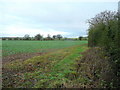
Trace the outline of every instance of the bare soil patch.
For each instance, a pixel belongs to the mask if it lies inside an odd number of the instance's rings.
[[[46,52],[42,52],[30,53],[21,53],[7,56],[3,57],[2,58],[2,64],[8,63],[12,61],[18,60],[22,61],[33,57],[35,56],[39,56],[45,54],[56,51],[57,50],[61,50],[59,49],[48,49],[50,50],[46,50]]]
[[[24,53],[22,54],[16,54],[8,56],[2,58],[2,64],[3,64],[16,60],[21,60],[19,61],[23,60],[21,61],[34,57],[35,56],[39,56],[43,54],[46,54],[44,53]]]

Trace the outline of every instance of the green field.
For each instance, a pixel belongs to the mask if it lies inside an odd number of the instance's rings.
[[[2,41],[2,52],[3,56],[6,56],[15,54],[26,53],[41,52],[46,52],[51,50],[51,51],[56,49],[60,49],[73,46],[78,45],[84,44],[88,42],[86,41]]]
[[[105,57],[103,52],[101,52],[102,48],[93,48],[91,49],[87,47],[87,41],[3,41],[2,46],[3,44],[3,52],[4,57],[3,62],[2,78],[3,82],[2,83],[2,87],[9,88],[87,88],[102,87],[107,86],[106,82],[105,82],[107,74],[103,72],[108,71],[109,71],[111,67],[108,62],[107,57]],[[28,53],[32,54],[32,56],[28,56],[28,58],[24,58]],[[114,76],[113,75],[111,70],[108,74],[112,76]],[[40,52],[43,54],[40,54],[34,55],[34,53],[38,53],[36,52]],[[22,52],[22,54],[19,58],[19,53],[20,55]],[[46,53],[42,53],[42,52],[44,52]],[[4,51],[9,51],[7,52]]]
[[[80,54],[88,49],[87,45],[87,41],[3,41],[3,50],[6,50],[10,52],[12,51],[13,53],[11,54],[22,52],[22,53],[31,52],[39,52],[36,50],[41,50],[41,49],[49,51],[49,50],[54,49],[59,49],[52,52],[46,53],[42,55],[38,56],[35,56],[31,58],[21,61],[18,59],[10,62],[3,65],[3,87],[7,87],[22,88],[20,87],[27,88],[55,88],[66,87],[70,88],[77,84],[77,86],[82,87],[84,86],[84,82],[86,81],[86,78],[80,76],[78,72],[77,71],[77,61],[80,60],[80,59],[82,55]],[[9,55],[12,53],[4,53],[4,55]]]

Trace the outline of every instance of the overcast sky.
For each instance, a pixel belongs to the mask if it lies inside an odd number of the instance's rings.
[[[21,37],[25,35],[26,34],[30,34],[28,35],[33,36],[39,33],[45,36],[47,36],[47,34],[53,35],[60,34],[64,36],[65,37],[71,37],[86,36],[87,34],[87,30],[89,25],[86,23],[88,19],[92,18],[97,14],[103,11],[108,10],[117,11],[118,7],[118,0],[106,0],[106,2],[105,2],[102,0],[98,2],[94,0],[86,0],[82,1],[78,0],[54,0],[43,0],[45,1],[39,0],[0,0],[0,37]]]

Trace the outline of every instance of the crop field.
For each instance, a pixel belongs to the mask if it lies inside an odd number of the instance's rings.
[[[41,48],[44,52],[44,49],[46,53],[37,56],[31,57],[27,59],[20,61],[20,58],[3,64],[3,87],[7,87],[22,88],[20,87],[27,88],[52,88],[69,87],[73,87],[74,84],[75,86],[78,82],[79,80],[81,83],[81,85],[76,85],[82,87],[85,85],[83,84],[82,84],[85,78],[78,75],[80,74],[77,71],[77,61],[80,60],[80,59],[82,55],[80,54],[88,49],[87,45],[87,41],[3,41],[3,51],[10,51],[8,52],[4,52],[4,56],[15,54],[15,55],[20,53],[35,52],[41,52]],[[51,50],[52,49],[56,49],[53,51],[48,53],[47,51]],[[11,52],[13,53],[8,53]]]
[[[2,51],[3,57],[6,56],[17,54],[26,53],[40,52],[44,53],[43,52],[53,51],[52,50],[60,49],[73,46],[78,45],[84,44],[88,42],[86,41],[2,41]]]
[[[2,78],[2,87],[5,88],[86,88],[101,87],[107,85],[102,81],[104,80],[103,76],[107,74],[104,74],[104,71],[109,71],[109,70],[111,66],[109,65],[106,57],[104,57],[104,53],[103,52],[102,53],[100,48],[95,48],[91,49],[87,47],[87,41],[3,41],[2,46],[3,53]],[[103,68],[103,67],[107,67],[108,68]],[[94,71],[95,72],[97,73],[95,75]],[[111,76],[113,76],[112,73]],[[98,54],[95,53],[97,52]]]

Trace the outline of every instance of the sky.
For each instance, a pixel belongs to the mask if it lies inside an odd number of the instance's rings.
[[[117,11],[118,7],[118,0],[105,0],[107,1],[101,0],[102,1],[94,0],[0,0],[0,37],[22,37],[26,34],[28,34],[32,37],[39,33],[45,37],[49,34],[52,36],[53,35],[60,34],[64,37],[69,37],[71,38],[81,36],[87,36],[87,30],[89,26],[89,25],[87,22],[87,20],[94,17],[95,15],[100,13],[101,12],[106,10]]]

